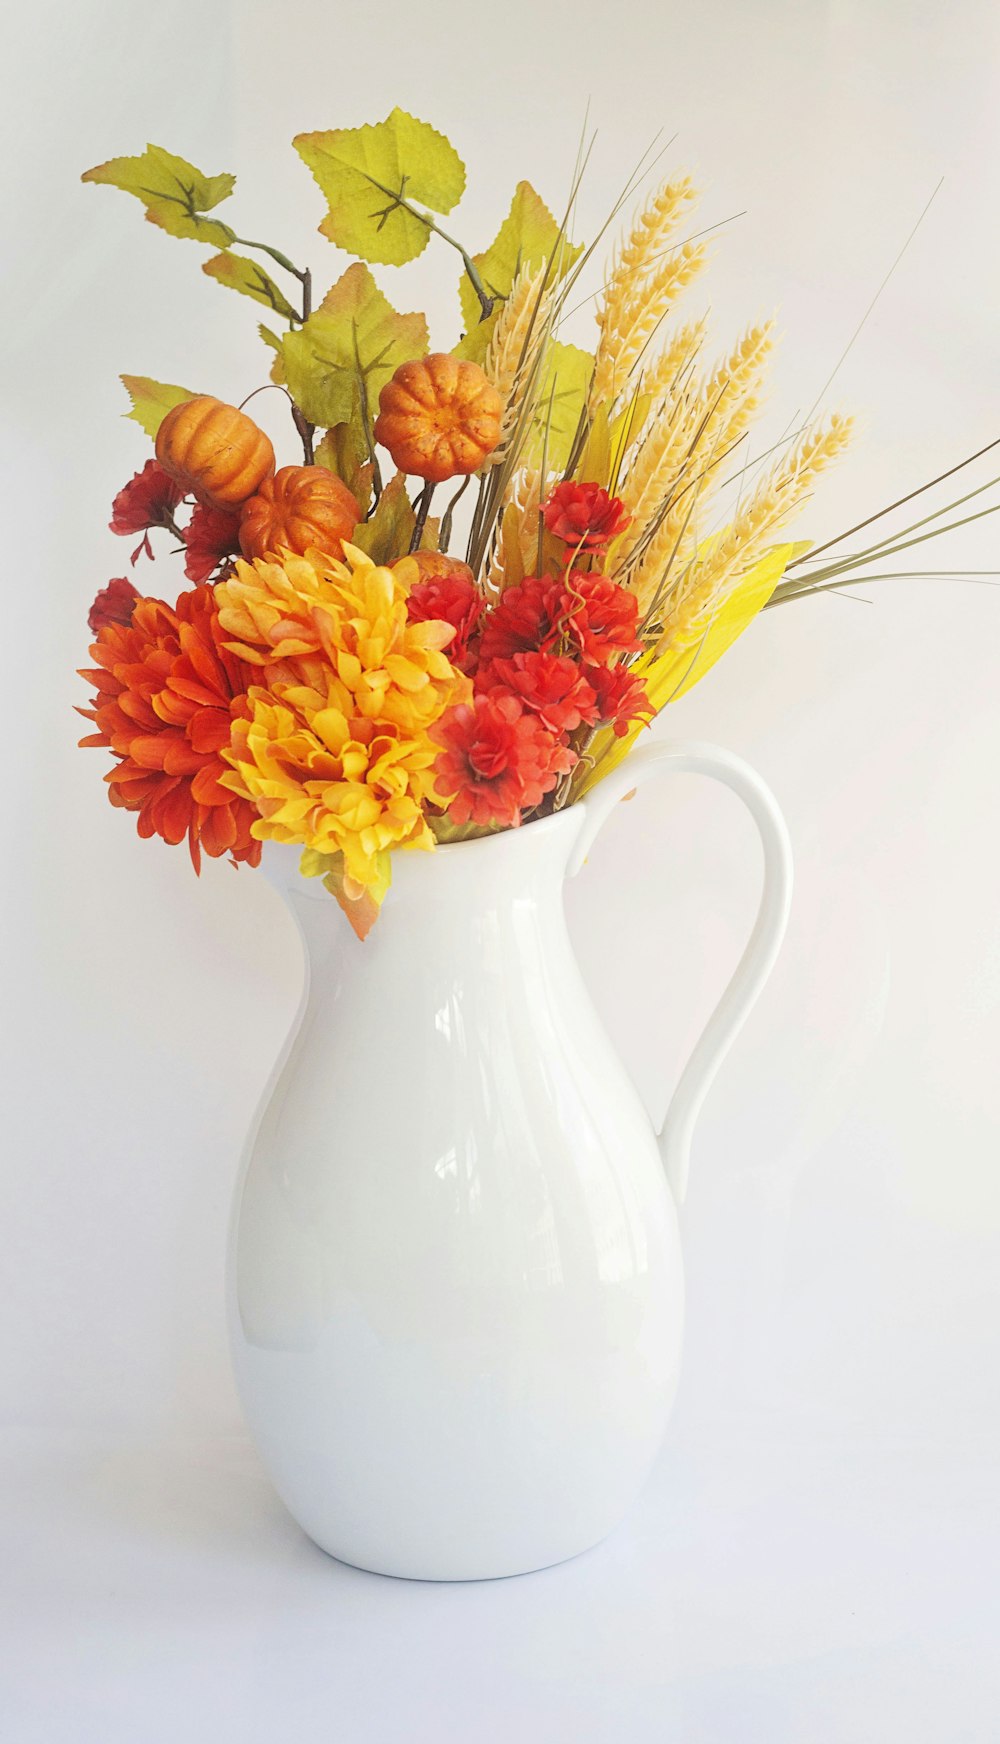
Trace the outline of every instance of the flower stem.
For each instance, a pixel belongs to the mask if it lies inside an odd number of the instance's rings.
[[[418,550],[426,522],[431,501],[435,488],[434,482],[427,481],[417,501],[417,507],[415,523],[408,551],[412,553]]]
[[[236,236],[233,240],[236,245],[257,250],[266,254],[284,269],[297,278],[305,291],[311,276],[308,269],[298,269],[287,256],[270,245],[243,238]]]

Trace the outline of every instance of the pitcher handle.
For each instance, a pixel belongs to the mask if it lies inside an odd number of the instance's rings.
[[[687,1184],[690,1146],[694,1125],[707,1090],[771,972],[785,932],[790,908],[793,876],[791,846],[785,821],[769,788],[751,767],[733,754],[708,742],[652,744],[630,755],[585,798],[586,818],[568,870],[571,877],[580,869],[598,833],[616,803],[652,775],[671,772],[703,774],[722,782],[742,799],[757,825],[763,847],[764,877],[759,908],[750,938],[733,976],[682,1072],[658,1138],[668,1181],[678,1203],[683,1202]]]

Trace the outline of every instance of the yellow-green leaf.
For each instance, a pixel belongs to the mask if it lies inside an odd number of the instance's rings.
[[[407,494],[404,474],[397,472],[384,488],[371,518],[357,527],[352,536],[352,543],[367,554],[375,564],[382,565],[390,564],[408,552],[415,524],[415,516]]]
[[[145,206],[147,219],[172,235],[192,239],[225,249],[235,240],[235,234],[225,223],[202,216],[231,194],[236,178],[228,173],[207,177],[185,160],[169,153],[160,147],[148,143],[144,153],[138,156],[112,159],[85,172],[82,181],[112,185],[137,197]]]
[[[359,940],[364,940],[378,916],[381,904],[391,884],[391,855],[385,850],[376,856],[377,879],[374,885],[363,890],[360,894],[348,893],[347,886],[348,882],[342,853],[324,854],[316,850],[304,849],[300,863],[300,873],[306,877],[322,877],[326,887],[334,897],[347,917]]]
[[[439,214],[448,213],[464,193],[466,168],[448,140],[431,126],[396,108],[381,123],[297,135],[293,142],[329,202],[330,210],[319,227],[322,233],[345,250],[371,262],[399,265],[414,258],[424,250],[431,232],[428,222],[413,207],[426,207]]]
[[[789,563],[810,548],[808,542],[791,542],[773,547],[746,575],[712,617],[708,619],[698,639],[679,649],[671,649],[659,656],[646,654],[636,661],[632,670],[644,683],[655,713],[687,693],[721,658],[766,605]],[[573,796],[580,797],[619,764],[643,729],[643,723],[636,723],[623,738],[616,738],[609,727],[596,734],[588,753],[594,763]]]
[[[541,198],[526,180],[518,184],[508,213],[495,239],[485,251],[472,257],[488,294],[502,299],[508,296],[518,273],[523,266],[536,271],[552,258],[552,283],[565,275],[582,251],[581,246],[573,246],[561,235],[559,225]],[[461,355],[481,363],[488,345],[497,311],[485,321],[480,321],[481,305],[467,274],[462,277],[459,292],[466,333],[461,343]]]
[[[357,499],[362,516],[371,504],[373,471],[367,442],[361,422],[359,397],[356,397],[351,418],[328,429],[315,448],[314,461],[337,475]]]
[[[202,270],[219,282],[269,307],[285,319],[297,319],[297,313],[270,275],[257,263],[250,258],[224,251],[204,262]]]
[[[348,268],[302,327],[283,336],[280,358],[284,381],[304,416],[316,425],[331,426],[350,421],[360,383],[369,420],[375,420],[379,391],[401,363],[426,354],[428,343],[427,322],[422,314],[397,314],[377,286],[368,268],[359,262]]]
[[[136,421],[149,436],[155,439],[160,425],[169,410],[181,403],[195,397],[195,392],[175,385],[159,383],[149,378],[123,374],[120,378],[131,399],[131,410],[124,415]]]
[[[539,465],[544,451],[547,473],[561,473],[568,460],[590,386],[594,357],[579,347],[550,341],[545,351],[532,428],[519,458],[520,464],[532,467]]]

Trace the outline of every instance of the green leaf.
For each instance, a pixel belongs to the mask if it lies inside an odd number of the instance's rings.
[[[589,389],[593,367],[593,356],[578,347],[551,341],[546,348],[536,402],[532,428],[519,458],[519,464],[533,466],[540,464],[544,452],[548,473],[561,472],[569,458]]]
[[[371,505],[373,471],[367,442],[361,421],[359,397],[356,396],[351,418],[328,429],[315,448],[314,462],[336,474],[352,493],[358,502],[362,517]]]
[[[582,252],[582,246],[571,246],[561,234],[559,225],[541,198],[526,180],[518,184],[508,213],[493,243],[482,253],[472,256],[488,294],[502,299],[508,296],[519,271],[525,265],[535,272],[553,257],[552,283],[563,277]],[[466,333],[462,342],[461,355],[480,363],[485,355],[497,311],[485,321],[480,321],[481,308],[478,297],[467,275],[462,276],[459,292]]]
[[[332,426],[350,421],[360,383],[367,415],[373,423],[380,391],[401,363],[426,354],[428,343],[427,323],[422,314],[398,314],[378,288],[368,268],[359,262],[348,268],[302,327],[283,336],[280,358],[285,383],[304,416],[315,425]]]
[[[120,378],[131,399],[131,410],[124,415],[136,421],[149,436],[155,439],[160,425],[167,413],[175,406],[197,396],[195,392],[175,385],[159,383],[149,378],[123,374]]]
[[[285,319],[293,320],[298,319],[297,313],[270,275],[257,263],[251,259],[226,251],[214,256],[204,263],[201,270],[219,282],[269,307]]]
[[[356,528],[352,538],[353,543],[379,565],[390,564],[408,552],[415,524],[415,515],[407,495],[404,474],[396,473],[383,490],[371,519]]]
[[[150,143],[141,156],[116,158],[86,171],[82,181],[112,185],[137,197],[145,206],[147,219],[172,235],[192,239],[225,249],[235,240],[235,233],[222,222],[201,216],[230,195],[235,185],[235,177],[227,173],[206,177],[189,163]]]
[[[296,135],[293,143],[330,203],[330,210],[319,227],[322,234],[347,251],[371,262],[400,265],[418,256],[427,244],[431,225],[401,201],[416,202],[441,215],[453,209],[465,188],[465,165],[446,138],[432,127],[395,107],[385,121],[377,124]]]

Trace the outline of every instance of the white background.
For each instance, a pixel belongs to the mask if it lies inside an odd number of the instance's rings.
[[[241,399],[266,373],[251,306],[200,275],[202,249],[154,230],[126,195],[78,185],[80,170],[152,140],[240,181],[225,218],[312,264],[322,289],[346,264],[315,231],[323,203],[288,142],[295,131],[377,119],[397,101],[447,131],[468,161],[470,188],[452,226],[476,248],[490,239],[521,175],[562,201],[587,100],[598,135],[578,228],[591,231],[656,130],[679,135],[666,160],[701,176],[707,222],[747,209],[720,237],[706,298],[721,348],[749,318],[778,306],[784,337],[763,443],[815,398],[936,183],[945,185],[839,375],[829,401],[861,414],[863,439],[800,524],[815,538],[847,525],[998,435],[1000,16],[988,0],[741,0],[402,4],[35,1],[7,17],[3,350],[4,1048],[0,1381],[5,1537],[0,1552],[0,1731],[11,1744],[435,1739],[712,1744],[985,1741],[1000,1733],[997,1669],[1000,929],[999,593],[959,582],[886,582],[867,604],[831,599],[769,612],[663,728],[736,748],[774,785],[796,845],[798,896],[782,962],[708,1101],[697,1138],[685,1230],[690,1309],[685,1373],[667,1448],[643,1503],[609,1546],[550,1574],[477,1588],[412,1587],[341,1569],[305,1542],[272,1499],[243,1433],[224,1346],[221,1275],[228,1200],[244,1126],[294,1007],[299,969],[290,926],[261,880],[211,863],[198,884],[182,851],[144,843],[103,798],[100,754],[74,749],[89,600],[131,548],[105,530],[112,495],[148,452],[123,410],[120,370]],[[746,933],[758,877],[751,831],[731,801],[688,786],[646,791],[614,820],[569,899],[573,929],[593,991],[655,1114]],[[444,247],[381,281],[399,308],[428,307],[437,344],[453,343],[455,264]],[[953,543],[944,567],[999,568],[997,523],[987,518]],[[167,593],[180,577],[163,554],[142,581]]]

